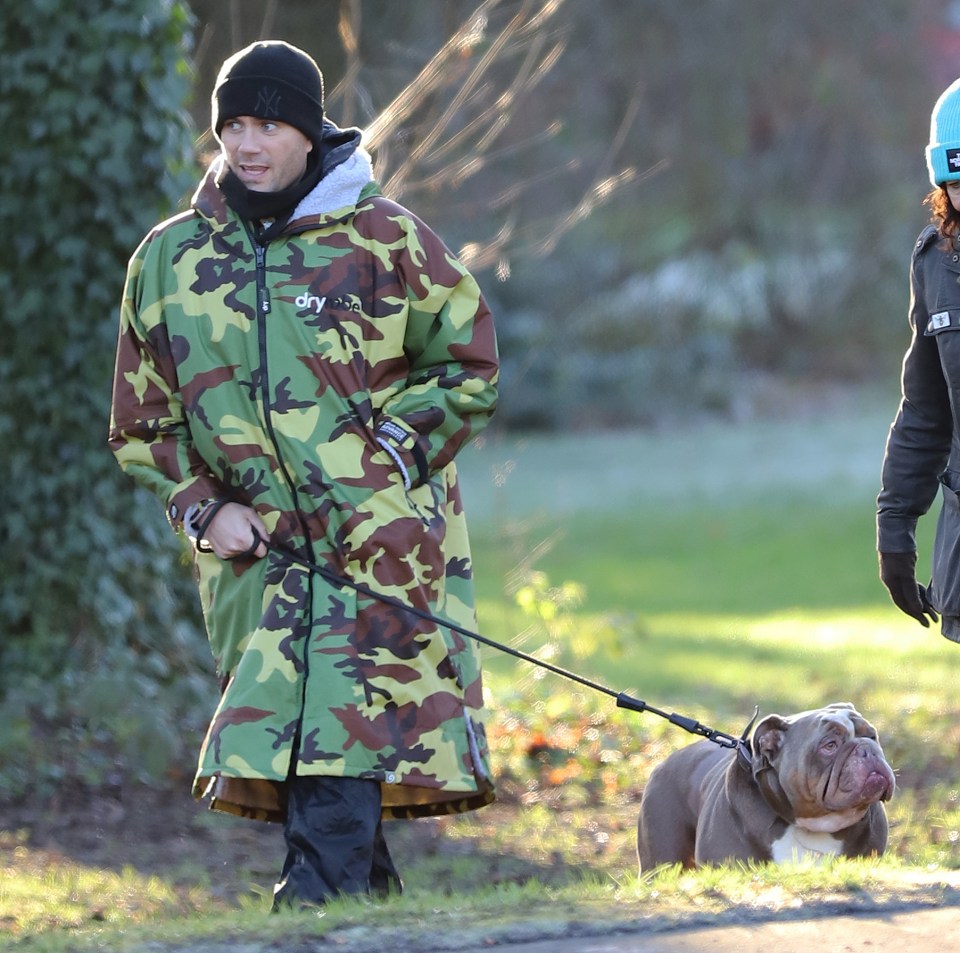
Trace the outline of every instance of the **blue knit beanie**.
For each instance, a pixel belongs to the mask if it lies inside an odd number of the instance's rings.
[[[960,180],[960,79],[957,79],[941,94],[935,105],[931,115],[930,140],[926,150],[926,157],[931,183],[934,187],[939,186],[948,181]]]

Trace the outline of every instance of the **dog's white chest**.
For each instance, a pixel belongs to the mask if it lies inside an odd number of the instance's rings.
[[[790,825],[781,838],[772,844],[772,860],[779,864],[793,863],[803,860],[821,860],[827,857],[840,855],[843,842],[829,833],[804,830],[794,825]]]

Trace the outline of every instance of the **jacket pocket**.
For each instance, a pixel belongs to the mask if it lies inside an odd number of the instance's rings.
[[[940,613],[945,616],[960,617],[960,495],[960,473],[947,468],[940,477],[943,501],[936,528],[933,550],[933,577],[931,587],[931,600]]]
[[[359,479],[339,482],[331,489],[340,499],[342,553],[354,576],[365,577],[370,585],[423,586],[435,591],[444,573],[443,546],[445,534],[442,475],[438,474],[419,487],[408,490],[404,488],[401,472],[391,456],[377,441],[375,435],[365,432],[352,435],[350,439],[363,442],[353,450],[359,457]]]
[[[438,503],[436,490],[431,481],[411,491],[393,483],[375,492],[354,510],[354,531],[346,538],[348,562],[362,574],[376,577],[377,582],[406,587],[414,583],[436,590],[441,584],[444,571],[443,546],[445,531],[444,510]]]
[[[949,387],[955,394],[960,391],[960,307],[931,311],[923,332],[924,336],[935,341],[938,351],[943,375]]]
[[[211,651],[218,675],[224,676],[233,672],[242,657],[247,640],[260,624],[263,614],[263,601],[268,567],[276,558],[273,554],[245,565],[220,559],[212,553],[196,552],[195,565],[202,611]]]
[[[939,336],[952,331],[960,331],[960,307],[956,307],[932,311],[929,316],[923,332],[925,336]]]

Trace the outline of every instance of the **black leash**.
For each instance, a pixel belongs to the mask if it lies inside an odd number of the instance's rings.
[[[648,712],[664,719],[688,732],[702,737],[724,748],[737,749],[740,758],[749,757],[747,738],[757,717],[758,708],[740,737],[706,726],[692,718],[675,713],[668,713],[624,692],[618,692],[553,664],[491,639],[390,596],[371,589],[364,584],[355,582],[309,560],[297,552],[270,542],[254,531],[256,543],[245,555],[252,554],[262,541],[267,549],[289,562],[300,565],[338,587],[346,586],[368,597],[414,615],[426,621],[439,625],[475,641],[615,699],[617,707],[641,713]]]

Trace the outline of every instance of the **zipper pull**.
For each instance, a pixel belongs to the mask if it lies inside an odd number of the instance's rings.
[[[271,303],[266,281],[265,258],[265,246],[256,240],[254,243],[257,272],[257,282],[259,298],[259,306],[261,313],[266,314],[270,312],[271,308]]]

